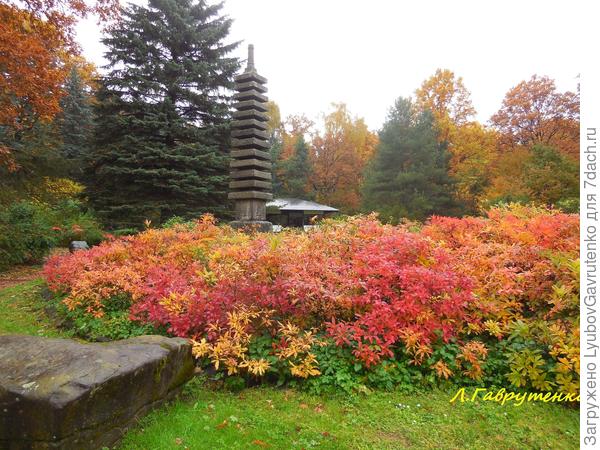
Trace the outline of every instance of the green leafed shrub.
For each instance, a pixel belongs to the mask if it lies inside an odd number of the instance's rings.
[[[84,210],[81,203],[73,200],[66,200],[52,206],[40,203],[23,201],[12,204],[0,213],[0,271],[17,264],[32,263],[40,262],[54,246],[67,246],[72,240],[85,240],[90,245],[95,245],[101,242],[104,238],[102,230],[91,213]]]
[[[52,230],[51,218],[46,214],[43,207],[27,202],[19,202],[0,212],[0,270],[8,268],[12,265],[39,261],[52,247],[56,245],[57,239],[56,233]]]
[[[95,317],[85,313],[82,309],[77,309],[71,310],[62,302],[60,297],[51,299],[51,305],[60,321],[74,336],[93,341],[107,341],[118,340],[148,334],[164,333],[164,330],[157,330],[151,325],[130,320],[129,313],[130,302],[126,296],[118,295],[113,297],[108,301],[105,313],[102,317]]]

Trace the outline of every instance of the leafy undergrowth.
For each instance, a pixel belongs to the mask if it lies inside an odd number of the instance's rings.
[[[569,449],[579,448],[579,411],[555,405],[526,403],[518,407],[513,405],[500,406],[489,402],[471,403],[450,403],[453,392],[436,390],[411,394],[395,392],[374,392],[365,396],[316,396],[302,392],[264,387],[246,389],[238,393],[214,390],[198,379],[187,385],[186,396],[159,410],[152,412],[124,437],[120,450],[154,449],[288,449],[490,449],[540,448]]]
[[[64,336],[66,334],[56,329],[53,324],[44,313],[44,307],[47,305],[40,295],[43,284],[41,277],[33,280],[0,289],[0,335],[5,334],[23,334],[56,337]]]

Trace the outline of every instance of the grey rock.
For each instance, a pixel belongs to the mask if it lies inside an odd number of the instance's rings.
[[[145,336],[104,344],[88,344],[66,339],[53,339],[34,336],[8,335],[0,337],[0,448],[9,450],[26,449],[82,449],[91,450],[112,446],[135,420],[152,408],[173,397],[193,375],[194,367],[189,340],[159,336]]]
[[[71,241],[69,245],[69,251],[72,253],[78,250],[86,250],[90,249],[86,241]]]

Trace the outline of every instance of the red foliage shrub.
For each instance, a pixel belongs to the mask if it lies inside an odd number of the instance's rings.
[[[382,225],[372,216],[327,222],[308,233],[285,231],[279,234],[245,234],[215,224],[211,217],[204,217],[192,227],[181,225],[161,230],[149,229],[136,236],[112,240],[89,250],[50,259],[44,270],[50,289],[66,294],[64,301],[71,309],[83,308],[91,314],[102,316],[105,302],[115,295],[125,295],[131,300],[130,313],[132,319],[164,326],[174,335],[216,341],[218,328],[227,323],[228,314],[244,306],[272,311],[274,320],[289,321],[304,330],[317,329],[330,335],[338,345],[350,346],[356,358],[370,366],[402,349],[416,365],[429,364],[445,377],[450,373],[444,362],[430,362],[434,347],[455,338],[464,343],[474,335],[497,340],[512,333],[516,324],[525,321],[548,327],[544,338],[555,351],[555,359],[569,355],[568,371],[578,369],[578,358],[566,336],[578,333],[574,271],[564,271],[561,265],[576,262],[579,245],[579,216],[531,208],[516,207],[492,210],[486,218],[455,218],[434,217],[418,232],[403,226]],[[458,365],[468,365],[468,376],[479,378],[482,372],[477,358],[485,358],[488,350],[478,341],[460,348],[476,350],[461,354]]]

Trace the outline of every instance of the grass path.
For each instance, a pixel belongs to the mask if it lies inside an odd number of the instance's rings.
[[[36,279],[40,278],[41,266],[29,266],[26,265],[22,266],[17,266],[8,271],[4,272],[0,272],[0,289],[2,289],[16,285],[24,282],[36,280]]]
[[[42,265],[17,265],[6,271],[0,271],[0,290],[22,283],[29,281],[33,281],[41,278]],[[52,249],[49,256],[52,256],[58,254],[65,254],[69,253],[69,249],[57,247]]]
[[[0,289],[0,335],[5,334],[23,334],[56,337],[66,336],[66,334],[55,328],[44,312],[44,302],[41,296],[41,290],[44,282],[38,277],[31,280]]]
[[[579,449],[579,411],[554,404],[499,405],[487,402],[449,404],[453,393],[434,390],[412,394],[395,392],[377,392],[364,396],[317,396],[295,390],[266,387],[246,389],[237,394],[215,389],[197,378],[185,387],[184,395],[170,404],[152,412],[127,434],[118,450],[157,450],[302,449],[420,449]],[[37,278],[0,289],[0,334],[17,333],[47,336],[65,336],[60,330],[56,330],[43,312],[44,302],[40,295],[43,282]]]

